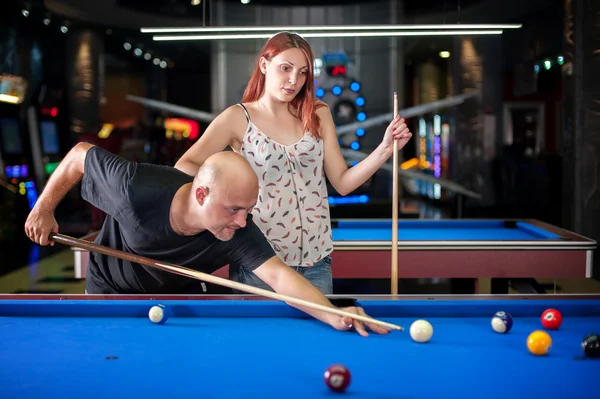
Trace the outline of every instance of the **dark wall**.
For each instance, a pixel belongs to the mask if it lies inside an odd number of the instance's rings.
[[[517,21],[513,21],[524,24],[521,29],[513,30],[505,30],[502,37],[503,53],[503,57],[497,61],[504,63],[503,64],[506,70],[512,70],[518,65],[524,62],[536,60],[543,57],[556,55],[563,52],[563,34],[564,12],[563,5],[561,0],[547,0],[547,7],[533,14],[528,15],[524,15]]]
[[[15,2],[0,12],[0,73],[23,76],[28,82],[28,98],[33,99],[42,83],[63,91],[63,99],[61,112],[68,122],[65,130],[73,131],[71,142],[77,141],[78,131],[87,136],[94,136],[103,123],[111,123],[121,127],[131,127],[145,117],[150,121],[159,111],[150,109],[125,99],[128,94],[159,100],[206,111],[210,111],[210,57],[208,48],[193,45],[181,46],[169,44],[161,46],[139,32],[115,27],[91,25],[81,21],[70,21],[68,33],[61,33],[60,28],[64,21],[55,15],[47,27],[42,21],[46,14],[42,9],[31,10],[29,17],[24,17],[21,12],[22,7]],[[124,42],[131,43],[134,48],[139,46],[160,59],[169,61],[169,68],[164,69],[141,57],[135,57],[131,52],[124,49]],[[95,99],[83,106],[77,94],[87,91],[86,79],[93,81],[93,92],[85,94]]]
[[[581,0],[575,1],[565,0],[565,14],[564,45],[566,59],[564,77],[564,88],[565,92],[562,146],[562,154],[564,158],[563,171],[565,178],[562,198],[564,202],[563,214],[566,227],[596,241],[600,241],[600,165],[600,84],[600,58],[597,54],[599,46],[600,28],[600,3],[595,0]],[[600,257],[597,249],[593,257],[594,277],[600,278]]]
[[[504,101],[521,102],[543,102],[545,107],[545,147],[542,151],[546,154],[555,155],[559,152],[560,131],[559,127],[560,104],[563,96],[562,81],[562,68],[558,61],[559,57],[564,55],[564,40],[563,36],[564,18],[564,11],[561,1],[549,0],[547,9],[532,15],[526,16],[522,19],[523,29],[508,31],[503,35],[503,55],[502,60],[505,72],[504,81]],[[552,61],[552,66],[550,70],[545,70],[542,65],[544,60]],[[534,71],[537,64],[539,71]]]
[[[62,34],[56,24],[45,26],[39,19],[25,18],[17,7],[6,7],[0,15],[0,73],[22,76],[29,82],[28,91],[28,98],[39,89],[40,82],[47,82],[57,87],[63,87],[65,82],[64,63],[66,52],[66,35]]]
[[[207,112],[211,112],[211,70],[210,55],[203,51],[199,51],[191,55],[189,60],[183,60],[177,63],[173,69],[168,70],[166,77],[166,96],[165,101],[176,104],[200,110]]]

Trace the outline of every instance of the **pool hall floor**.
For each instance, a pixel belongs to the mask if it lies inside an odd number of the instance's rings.
[[[36,245],[27,243],[17,249],[2,251],[2,258],[0,262],[0,293],[39,293],[62,294],[79,294],[84,292],[85,280],[74,279],[74,261],[73,252],[67,247],[63,245],[57,245],[53,248],[47,247],[42,248]],[[548,289],[547,293],[600,293],[600,281],[593,279],[567,279],[551,280],[541,279],[537,282],[555,288]],[[444,280],[421,279],[419,280],[403,281],[400,285],[400,291],[404,290],[408,293],[437,294],[445,293],[448,283]],[[490,292],[490,279],[479,279],[479,285],[482,294]],[[510,293],[516,293],[512,288]]]
[[[74,279],[74,264],[73,251],[63,245],[58,245],[54,248],[43,248],[32,243],[28,248],[19,246],[19,250],[3,251],[0,272],[0,293],[39,293],[74,294],[83,293],[85,288],[85,280]]]

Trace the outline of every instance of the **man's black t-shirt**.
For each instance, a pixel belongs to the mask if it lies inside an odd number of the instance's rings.
[[[226,242],[221,241],[208,231],[191,236],[181,236],[173,231],[170,224],[170,206],[175,193],[184,185],[193,182],[194,178],[172,167],[149,164],[139,164],[125,160],[98,147],[93,147],[86,152],[85,171],[81,186],[82,195],[84,199],[107,214],[105,221],[95,243],[155,260],[167,262],[207,273],[211,273],[228,264],[235,263],[252,271],[276,254],[249,215],[246,226],[238,230],[232,239]],[[87,275],[86,289],[89,294],[157,294],[161,293],[184,294],[201,293],[201,281],[114,257],[91,252]]]

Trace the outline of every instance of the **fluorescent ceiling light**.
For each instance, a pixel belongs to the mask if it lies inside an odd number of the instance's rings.
[[[464,31],[437,31],[401,32],[397,31],[387,32],[341,32],[319,33],[299,33],[299,35],[305,38],[318,38],[369,37],[387,37],[410,36],[447,36],[470,35],[498,35],[502,34],[502,30],[466,30]],[[208,40],[231,40],[254,39],[267,39],[272,37],[274,33],[260,33],[256,34],[238,34],[216,35],[191,35],[169,36],[153,36],[153,41],[185,41]]]
[[[442,30],[455,29],[459,30],[472,29],[517,29],[523,26],[520,24],[430,24],[426,25],[350,25],[328,26],[283,26],[263,27],[241,26],[219,27],[187,27],[171,28],[167,27],[147,28],[141,28],[141,33],[181,33],[204,32],[237,32],[241,31],[258,32],[302,31],[345,31],[349,30],[356,31],[383,30]]]

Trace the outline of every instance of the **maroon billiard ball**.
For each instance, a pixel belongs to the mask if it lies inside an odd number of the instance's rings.
[[[325,372],[324,375],[325,382],[328,387],[332,390],[336,392],[342,392],[349,386],[351,379],[351,375],[349,371],[345,366],[338,364],[330,366]]]
[[[554,309],[548,309],[544,311],[541,317],[541,321],[544,327],[549,330],[556,330],[561,326],[562,322],[562,314],[558,310]]]

